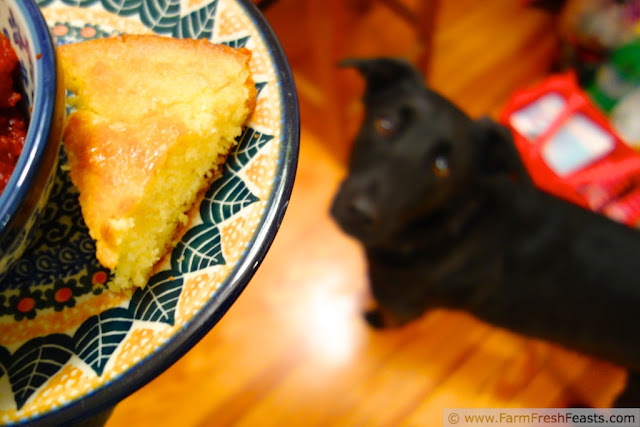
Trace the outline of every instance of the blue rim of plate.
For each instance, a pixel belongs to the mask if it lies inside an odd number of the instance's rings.
[[[47,425],[72,424],[97,415],[112,408],[119,402],[154,379],[177,361],[209,332],[228,310],[246,287],[266,255],[275,237],[284,217],[292,190],[297,169],[300,133],[300,124],[297,94],[291,69],[278,39],[259,9],[249,0],[235,0],[245,11],[264,41],[277,72],[282,108],[281,122],[283,133],[277,167],[271,193],[266,206],[265,213],[250,243],[246,252],[216,293],[188,322],[181,331],[170,338],[160,347],[136,365],[136,369],[120,376],[111,383],[104,385],[64,407],[42,415],[38,418],[27,421],[28,425]]]
[[[27,197],[33,181],[38,175],[40,162],[42,162],[49,137],[49,131],[46,130],[47,120],[52,121],[54,112],[56,93],[56,74],[44,72],[46,69],[56,70],[55,46],[47,25],[37,5],[31,0],[26,0],[14,3],[23,10],[24,15],[30,17],[30,34],[36,34],[33,56],[42,55],[35,61],[36,74],[36,87],[48,88],[36,92],[33,102],[33,110],[31,117],[38,117],[37,121],[30,121],[26,142],[14,170],[26,170],[26,173],[12,175],[0,197],[0,230],[10,227],[15,219],[17,212]]]

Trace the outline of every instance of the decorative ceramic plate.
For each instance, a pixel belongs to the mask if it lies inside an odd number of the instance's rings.
[[[143,291],[138,289],[131,297],[110,292],[105,288],[111,274],[95,260],[95,247],[83,221],[74,188],[67,174],[64,148],[60,154],[60,165],[49,203],[44,210],[34,240],[14,269],[3,276],[0,295],[0,424],[37,420],[50,425],[84,417],[113,405],[166,369],[200,339],[223,315],[249,281],[272,242],[287,205],[295,173],[299,139],[298,107],[291,73],[278,42],[260,12],[247,0],[38,0],[58,45],[122,33],[155,33],[175,37],[205,38],[236,47],[246,47],[253,51],[251,66],[258,91],[257,107],[219,179],[212,184],[187,232]]]

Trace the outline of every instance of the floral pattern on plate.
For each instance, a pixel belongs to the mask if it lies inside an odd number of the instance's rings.
[[[258,93],[256,109],[223,169],[222,176],[213,183],[181,240],[146,286],[129,296],[109,292],[105,287],[111,274],[95,260],[95,246],[84,223],[77,200],[77,191],[69,179],[63,147],[60,154],[60,164],[49,202],[43,211],[36,237],[14,269],[2,277],[4,290],[0,292],[0,422],[23,421],[61,410],[97,390],[103,389],[150,360],[159,349],[182,331],[229,283],[236,269],[246,258],[269,210],[283,208],[271,205],[275,182],[280,178],[287,148],[284,142],[282,93],[270,46],[239,0],[39,0],[39,4],[58,44],[70,43],[122,33],[156,33],[173,37],[205,38],[235,47],[247,47],[253,51],[251,66]]]

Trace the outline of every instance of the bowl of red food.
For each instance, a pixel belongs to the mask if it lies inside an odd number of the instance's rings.
[[[55,46],[48,28],[39,8],[34,0],[0,0],[0,277],[9,274],[12,266],[25,250],[37,226],[38,220],[44,210],[54,179],[57,167],[61,134],[65,111],[62,76],[57,64]]]

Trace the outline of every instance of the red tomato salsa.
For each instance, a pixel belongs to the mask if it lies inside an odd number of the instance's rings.
[[[16,88],[16,82],[19,75],[19,62],[16,54],[7,37],[0,33],[0,194],[5,188],[14,169],[23,147],[27,132],[27,118],[18,103],[23,98]]]

